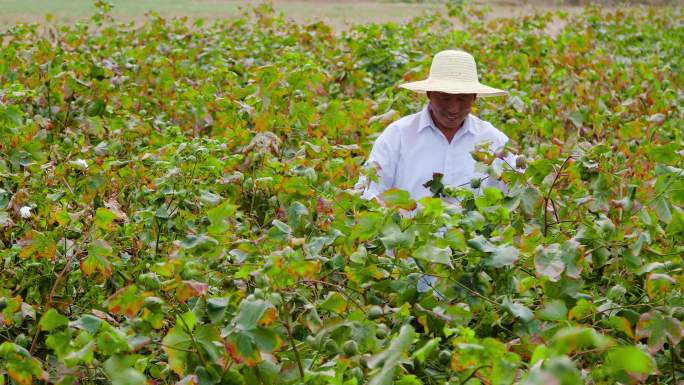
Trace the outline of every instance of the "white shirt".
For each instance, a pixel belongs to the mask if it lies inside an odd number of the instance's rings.
[[[508,141],[508,137],[489,123],[469,114],[466,118],[463,125],[457,132],[450,143],[433,122],[427,105],[422,111],[402,118],[390,124],[376,140],[366,164],[374,164],[377,168],[378,182],[368,182],[367,177],[363,174],[355,186],[359,189],[364,188],[363,199],[371,199],[391,188],[397,188],[408,191],[414,200],[433,195],[423,184],[432,179],[435,172],[443,174],[442,184],[449,186],[467,185],[474,178],[485,178],[486,175],[475,170],[475,161],[470,154],[478,143],[489,142],[489,149],[495,151],[500,148]],[[498,181],[486,179],[481,186],[494,186],[505,190],[505,185]]]

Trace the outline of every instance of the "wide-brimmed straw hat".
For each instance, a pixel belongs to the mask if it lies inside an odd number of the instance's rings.
[[[475,94],[479,97],[501,96],[507,94],[506,91],[487,86],[480,83],[478,77],[476,64],[473,56],[463,51],[457,50],[445,50],[436,54],[433,59],[430,70],[429,77],[424,80],[402,84],[400,87],[422,93],[429,91],[433,91],[454,94]]]

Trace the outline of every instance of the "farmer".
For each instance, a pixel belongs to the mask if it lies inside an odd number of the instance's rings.
[[[475,178],[483,181],[480,187],[494,186],[505,190],[503,183],[476,171],[475,162],[471,154],[477,144],[489,142],[488,149],[494,151],[503,146],[509,138],[490,124],[470,114],[472,106],[477,97],[485,97],[505,95],[505,91],[493,88],[479,83],[475,61],[471,54],[456,50],[446,50],[436,54],[433,59],[429,76],[426,80],[402,84],[401,87],[420,93],[426,93],[429,102],[420,112],[406,116],[390,124],[375,141],[367,163],[376,167],[378,182],[369,182],[368,176],[362,175],[356,185],[356,189],[363,189],[362,198],[369,199],[378,198],[381,193],[391,188],[397,188],[408,191],[414,200],[433,194],[423,185],[433,178],[433,173],[443,173],[442,183],[446,186],[468,185]]]

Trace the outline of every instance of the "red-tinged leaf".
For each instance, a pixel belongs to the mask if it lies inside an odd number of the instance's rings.
[[[640,338],[647,338],[648,349],[650,353],[654,354],[663,348],[663,345],[667,342],[674,346],[678,344],[684,335],[684,329],[680,321],[672,316],[667,316],[655,310],[641,315],[636,328],[636,335]]]
[[[261,361],[261,355],[258,349],[257,349],[253,340],[249,334],[241,332],[237,332],[229,335],[226,339],[225,344],[225,348],[233,360],[239,363],[243,363],[253,367]]]
[[[276,319],[277,314],[273,305],[269,302],[263,300],[253,299],[250,296],[248,299],[244,299],[240,304],[239,314],[236,318],[236,326],[241,330],[248,331],[260,326],[268,326]]]
[[[177,299],[181,302],[185,302],[189,298],[205,295],[208,290],[208,286],[206,283],[194,281],[187,280],[181,282],[176,289],[176,295]]]
[[[124,314],[130,317],[134,317],[144,304],[144,296],[138,292],[137,286],[133,284],[118,290],[108,300],[108,310],[117,314]]]
[[[57,247],[55,242],[50,236],[34,230],[27,233],[18,243],[23,247],[19,254],[22,257],[26,258],[34,256],[38,258],[45,258],[52,259],[56,256]]]
[[[82,260],[80,264],[82,270],[86,276],[90,276],[95,272],[99,272],[102,276],[107,277],[111,276],[112,270],[108,257],[112,256],[113,251],[110,245],[104,240],[98,239],[91,243],[88,249],[88,256]]]
[[[650,299],[654,299],[658,297],[666,296],[672,289],[676,282],[674,278],[666,274],[653,273],[649,274],[646,280],[646,291]]]
[[[618,331],[625,333],[629,337],[634,340],[638,340],[633,331],[630,322],[626,318],[622,317],[615,316],[611,316],[607,322],[611,327]]]
[[[25,348],[10,342],[5,342],[0,345],[0,357],[4,362],[4,367],[10,378],[20,385],[30,385],[41,380],[47,380],[47,375],[43,370],[39,361],[30,354]]]
[[[10,326],[13,322],[13,314],[20,310],[23,301],[21,295],[16,297],[0,297],[0,302],[4,303],[4,307],[0,312],[0,325]]]
[[[411,199],[410,194],[406,191],[394,188],[386,191],[382,193],[381,198],[382,200],[388,207],[404,209],[405,210],[413,210],[418,206],[415,200]]]

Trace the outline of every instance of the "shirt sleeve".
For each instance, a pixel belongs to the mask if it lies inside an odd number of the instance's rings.
[[[400,141],[399,130],[390,124],[376,140],[374,144],[369,157],[365,164],[366,167],[370,166],[375,168],[377,177],[377,182],[369,180],[367,175],[361,174],[355,188],[364,190],[361,196],[364,199],[371,200],[390,188],[394,187],[395,177],[398,160]]]

